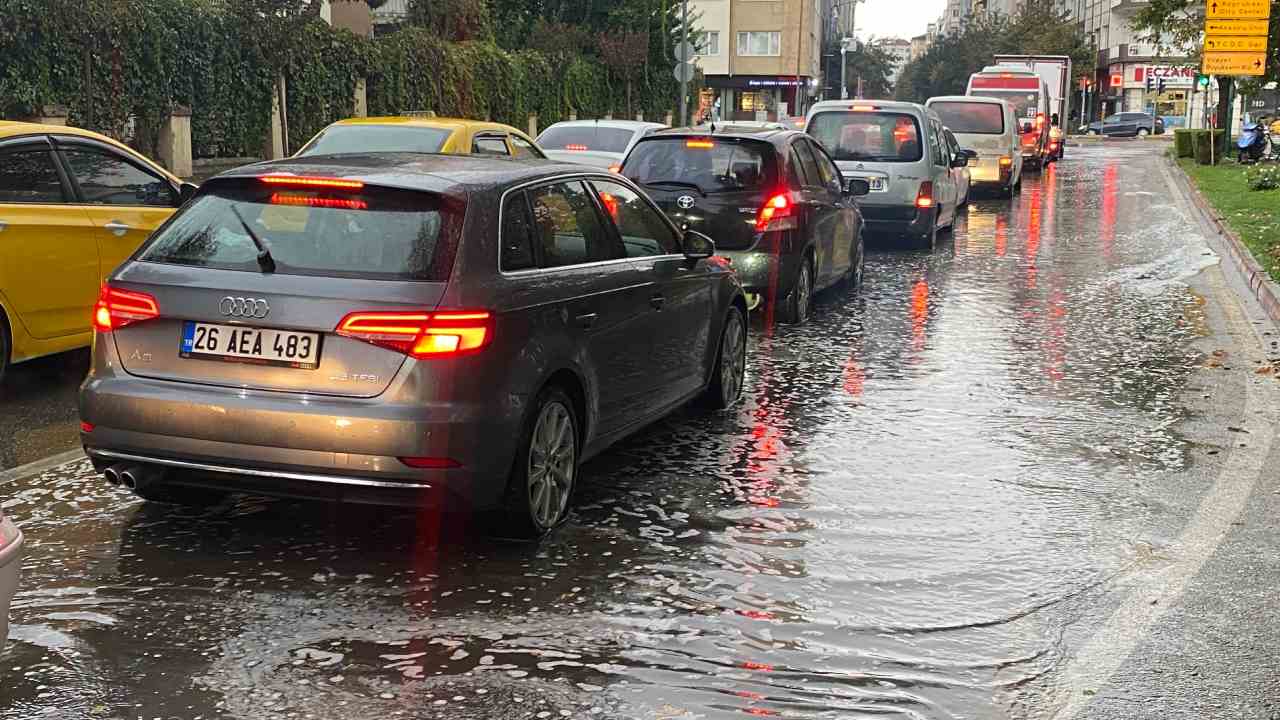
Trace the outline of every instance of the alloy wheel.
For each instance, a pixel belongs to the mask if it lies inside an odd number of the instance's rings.
[[[797,324],[803,323],[808,317],[812,300],[812,283],[810,266],[807,257],[803,262],[793,291],[796,308],[795,316]]]
[[[740,395],[744,383],[746,347],[746,334],[741,314],[737,311],[733,311],[729,314],[722,344],[720,373],[723,396],[723,405],[728,406],[735,402]]]
[[[576,471],[576,433],[570,412],[561,402],[553,401],[542,407],[530,441],[527,474],[531,518],[543,529],[551,528],[560,521],[568,504]]]

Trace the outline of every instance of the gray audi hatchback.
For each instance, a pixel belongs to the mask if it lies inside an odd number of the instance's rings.
[[[680,231],[630,180],[582,166],[415,154],[315,156],[253,165],[214,178],[107,280],[95,309],[93,363],[79,396],[85,452],[106,478],[151,501],[201,504],[232,491],[398,505],[460,500],[470,509],[502,509],[509,518],[504,531],[537,537],[564,519],[582,460],[699,396],[716,408],[733,404],[742,391],[745,362],[747,305],[737,278],[704,235]]]

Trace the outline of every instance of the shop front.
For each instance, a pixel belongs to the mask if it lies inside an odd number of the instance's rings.
[[[709,75],[705,77],[706,86],[699,100],[699,117],[724,121],[784,121],[803,112],[812,101],[816,81],[808,76],[777,77],[773,76],[719,75]]]

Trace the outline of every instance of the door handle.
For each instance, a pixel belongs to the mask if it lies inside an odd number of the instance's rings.
[[[650,304],[654,309],[661,310],[665,303],[665,297],[660,294],[654,294],[650,300]]]
[[[589,328],[593,326],[597,319],[597,313],[587,313],[575,317],[576,324],[584,328]]]
[[[104,227],[118,237],[122,237],[132,228],[128,225],[117,221],[113,221],[106,224]]]

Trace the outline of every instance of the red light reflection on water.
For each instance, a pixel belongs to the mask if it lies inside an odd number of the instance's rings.
[[[924,349],[927,337],[928,308],[930,287],[926,280],[920,279],[913,287],[912,291],[910,316],[911,316],[913,342],[912,346],[914,353],[920,353]]]
[[[1113,253],[1115,236],[1115,226],[1117,215],[1117,201],[1118,189],[1117,184],[1118,167],[1114,162],[1108,164],[1104,171],[1102,194],[1102,205],[1100,217],[1100,228],[1099,233],[1102,245],[1103,258],[1110,259]]]

